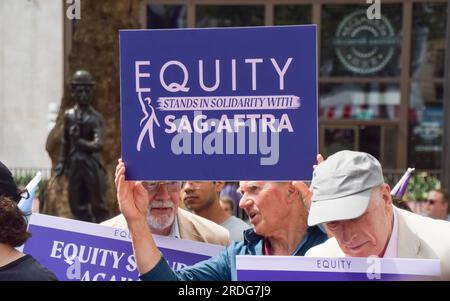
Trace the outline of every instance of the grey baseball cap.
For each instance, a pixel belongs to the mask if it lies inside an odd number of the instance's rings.
[[[340,151],[331,156],[315,168],[311,184],[313,193],[311,206],[308,218],[308,225],[311,226],[332,221],[353,219],[362,215],[368,207],[372,188],[382,185],[384,181],[381,165],[376,158],[369,154],[363,152],[347,151]]]

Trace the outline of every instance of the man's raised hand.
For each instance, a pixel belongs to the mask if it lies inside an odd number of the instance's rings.
[[[119,162],[116,168],[115,177],[115,183],[117,191],[117,197],[119,205],[120,210],[126,219],[128,223],[141,220],[146,219],[148,210],[148,195],[145,189],[139,181],[125,181],[125,172],[126,170],[124,162],[119,158]]]

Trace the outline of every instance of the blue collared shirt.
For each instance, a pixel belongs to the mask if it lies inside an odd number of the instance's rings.
[[[158,280],[163,281],[174,281],[178,280],[193,281],[225,281],[236,280],[236,255],[264,255],[264,237],[256,234],[253,229],[244,230],[244,241],[238,242],[233,241],[226,249],[211,258],[180,270],[176,271],[172,271],[166,260],[162,257],[155,267],[150,271],[140,276],[140,279],[144,281]],[[305,236],[292,255],[295,256],[302,256],[311,248],[326,241],[328,238],[325,232],[317,226],[309,227]]]

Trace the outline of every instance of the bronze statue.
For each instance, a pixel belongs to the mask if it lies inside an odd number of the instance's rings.
[[[73,107],[65,111],[64,118],[64,132],[61,145],[60,156],[55,171],[57,177],[63,173],[68,177],[69,191],[69,202],[72,213],[75,218],[80,220],[99,223],[103,221],[109,217],[109,213],[105,205],[104,198],[104,185],[105,171],[101,161],[100,154],[103,147],[103,119],[100,113],[93,109],[90,103],[93,93],[93,88],[95,84],[90,73],[84,70],[79,70],[74,73],[71,81],[72,95],[77,104]]]

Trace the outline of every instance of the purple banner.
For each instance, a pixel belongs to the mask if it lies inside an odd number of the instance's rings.
[[[139,279],[131,242],[125,235],[119,234],[127,231],[99,225],[41,215],[33,215],[29,227],[32,236],[24,246],[24,253],[31,255],[45,267],[55,273],[59,280],[68,281],[133,281]],[[210,257],[222,249],[221,245],[217,246],[173,238],[163,237],[163,247],[159,243],[159,248],[173,270],[177,270],[187,265],[192,265]],[[192,244],[195,250],[203,246],[204,249],[209,249],[210,255],[192,252]],[[77,224],[72,231],[57,228],[60,223],[67,223],[63,228],[70,227],[70,224]],[[52,225],[42,225],[46,219],[50,220]],[[112,237],[105,237],[104,233],[110,233]],[[33,224],[38,216],[38,224]],[[89,234],[90,230],[97,235]],[[172,242],[175,248],[169,247]]]
[[[256,180],[310,180],[318,149],[316,24],[315,25],[287,26],[231,28],[144,30],[120,30],[122,157],[127,166],[126,180],[215,180],[236,181],[245,179]],[[176,173],[167,168],[168,164],[177,167]]]
[[[379,277],[369,274],[369,276],[365,273],[355,273],[347,272],[343,273],[329,272],[296,271],[272,271],[250,270],[242,270],[237,272],[237,279],[240,281],[433,281],[440,280],[440,277],[436,276],[413,275],[401,274],[380,274]]]
[[[346,257],[340,258],[322,257],[268,256],[242,256],[238,255],[236,263],[237,269],[237,279],[240,281],[413,281],[440,280],[440,261],[436,259],[380,258],[374,256],[366,258],[354,258]]]

